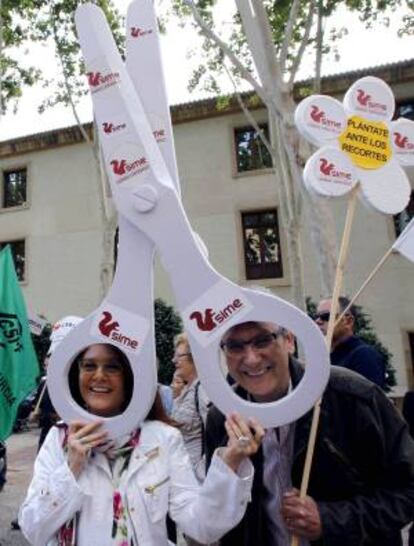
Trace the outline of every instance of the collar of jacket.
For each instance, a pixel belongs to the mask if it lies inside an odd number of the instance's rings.
[[[308,442],[312,419],[313,409],[312,409],[295,422],[294,458],[295,459],[306,449]],[[293,389],[298,385],[304,374],[304,368],[302,363],[293,357],[289,357],[289,369]],[[242,398],[247,399],[247,392],[239,386],[236,386],[236,391]],[[322,405],[320,419],[322,422],[325,412],[323,406]]]
[[[159,439],[153,436],[152,428],[152,422],[143,422],[141,428],[141,432],[139,444],[134,448],[128,468],[128,479],[151,461],[159,457],[161,453]],[[111,478],[111,474],[108,462],[104,454],[97,452],[95,455],[95,464],[99,467]]]

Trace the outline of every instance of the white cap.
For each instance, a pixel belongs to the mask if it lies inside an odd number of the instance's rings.
[[[76,316],[66,316],[61,319],[54,324],[50,338],[51,340],[51,344],[49,349],[48,354],[52,354],[53,352],[59,344],[73,328],[82,322],[83,318]]]

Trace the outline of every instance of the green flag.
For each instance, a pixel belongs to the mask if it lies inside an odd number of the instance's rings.
[[[0,439],[4,440],[11,434],[19,404],[36,385],[36,378],[39,373],[39,366],[32,342],[23,296],[18,281],[14,266],[10,247],[6,246],[0,253]]]

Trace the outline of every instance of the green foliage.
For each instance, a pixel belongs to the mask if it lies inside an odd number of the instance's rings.
[[[172,361],[174,351],[174,347],[173,343],[174,337],[182,331],[182,322],[180,317],[176,312],[173,307],[169,305],[159,298],[154,301],[155,311],[155,326],[156,352],[159,366],[158,371],[158,378],[161,383],[170,384],[175,367]]]
[[[368,29],[375,24],[388,24],[390,12],[394,12],[399,8],[413,8],[413,0],[325,0],[319,3],[322,8],[322,15],[324,19],[332,17],[340,6],[344,7],[349,11],[358,13],[360,19]],[[213,17],[214,9],[225,3],[217,0],[193,0],[195,4],[203,17],[222,38],[248,69],[253,70],[253,62],[242,27],[240,15],[236,12],[231,21],[231,31],[227,20],[222,29],[217,29]],[[217,78],[224,74],[222,53],[207,39],[203,37],[204,42],[200,51],[203,55],[202,61],[191,77],[188,87],[190,91],[198,87],[219,94],[220,88]],[[293,0],[263,0],[268,16],[271,27],[276,56],[280,53],[289,20]],[[304,37],[310,4],[310,0],[301,0],[297,17],[294,23],[291,42],[289,43],[286,72],[289,72],[298,51],[298,47]],[[331,53],[339,60],[339,45],[341,38],[348,33],[348,29],[344,27],[332,28],[329,35],[325,36],[322,48],[323,54]],[[172,4],[174,13],[183,21],[191,17],[190,11],[185,4],[185,0],[173,0]],[[409,15],[402,18],[400,34],[412,34],[414,26],[414,16]],[[311,35],[307,43],[307,48],[316,48],[315,36]],[[239,75],[236,69],[232,67],[233,76],[237,79]]]
[[[392,387],[396,385],[395,370],[392,364],[392,355],[386,347],[382,344],[372,326],[372,318],[363,310],[362,306],[353,305],[355,321],[354,326],[354,333],[369,345],[378,350],[378,352],[382,354],[386,364],[386,380],[385,391],[389,392]],[[314,320],[317,310],[317,305],[310,297],[306,297],[307,314]]]
[[[1,16],[3,20],[3,48],[0,68],[2,76],[2,102],[4,109],[11,105],[16,106],[17,99],[21,96],[21,88],[42,81],[44,86],[50,92],[40,107],[40,111],[59,103],[69,104],[71,97],[74,102],[87,93],[86,79],[82,77],[84,73],[84,66],[81,59],[74,21],[74,14],[76,7],[84,2],[80,0],[4,0],[0,4]],[[34,42],[42,44],[46,47],[54,47],[60,68],[60,75],[52,80],[46,80],[36,63],[37,58],[29,57],[30,66],[26,66],[20,59],[22,48],[28,48]],[[93,2],[102,8],[107,17],[116,41],[121,50],[124,40],[121,32],[122,20],[111,0],[97,0]]]

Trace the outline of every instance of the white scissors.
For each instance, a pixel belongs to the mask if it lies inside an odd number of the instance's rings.
[[[292,305],[274,296],[239,287],[216,272],[209,263],[204,250],[191,228],[180,199],[171,124],[162,71],[156,18],[152,0],[135,0],[130,6],[127,17],[127,59],[124,65],[102,11],[92,3],[78,6],[75,18],[80,42],[86,65],[105,164],[119,216],[119,251],[117,268],[113,284],[102,304],[66,337],[57,348],[49,365],[48,380],[52,401],[59,415],[68,422],[74,419],[92,421],[98,418],[78,406],[71,396],[68,383],[68,372],[76,356],[89,345],[96,343],[110,343],[125,351],[134,374],[134,390],[130,404],[122,415],[105,419],[103,425],[113,439],[130,431],[146,417],[154,398],[157,384],[155,360],[153,314],[153,255],[155,246],[170,277],[178,308],[190,341],[191,349],[201,383],[212,402],[224,413],[236,411],[247,417],[255,417],[265,426],[279,426],[295,420],[308,411],[321,396],[329,376],[329,359],[324,340],[318,328],[307,315]],[[225,332],[236,324],[250,321],[272,322],[293,332],[301,343],[306,364],[304,377],[295,390],[279,401],[257,405],[242,399],[234,393],[226,381],[220,366],[220,341]],[[109,133],[105,131],[110,122],[116,130]]]

